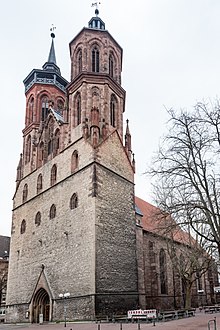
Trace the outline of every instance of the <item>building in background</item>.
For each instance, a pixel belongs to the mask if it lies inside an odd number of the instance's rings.
[[[39,316],[46,321],[66,319],[91,319],[125,313],[130,309],[151,307],[162,308],[173,306],[173,283],[169,278],[170,274],[166,261],[168,257],[163,256],[163,272],[169,286],[163,286],[158,271],[162,270],[158,264],[162,263],[159,250],[154,253],[154,261],[150,262],[149,249],[149,239],[166,253],[163,238],[152,233],[147,223],[146,202],[134,198],[134,181],[135,163],[128,121],[123,132],[123,120],[125,108],[125,92],[121,85],[122,57],[122,48],[105,28],[105,24],[100,18],[97,8],[94,16],[90,21],[87,28],[83,28],[70,42],[71,76],[70,82],[63,78],[56,61],[53,32],[51,48],[48,59],[41,70],[35,69],[24,79],[26,102],[25,126],[23,132],[23,149],[17,169],[16,191],[14,196],[12,230],[7,297],[7,322],[39,322]],[[210,289],[208,279],[206,285],[206,298],[210,300]],[[181,296],[179,292],[179,305],[182,305]]]
[[[10,241],[10,237],[0,235],[0,322],[4,322],[5,318],[5,314],[6,296],[7,285],[8,269],[9,257]]]

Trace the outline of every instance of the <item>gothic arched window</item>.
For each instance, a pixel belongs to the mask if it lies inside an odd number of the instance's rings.
[[[60,113],[63,114],[64,106],[64,102],[62,100],[58,100],[57,103],[57,108]]]
[[[31,136],[30,134],[27,138],[26,143],[26,147],[25,158],[25,162],[26,164],[30,162],[31,154]]]
[[[37,194],[41,192],[43,187],[43,181],[42,174],[39,174],[37,180]]]
[[[22,235],[26,230],[26,221],[23,219],[21,223],[20,232]]]
[[[100,62],[99,55],[99,48],[98,50],[97,46],[94,46],[92,50],[92,72],[97,72],[98,74],[99,70],[99,63]]]
[[[50,181],[52,187],[56,182],[57,178],[57,167],[55,163],[52,167],[51,172],[51,176]]]
[[[47,96],[43,96],[41,100],[41,120],[44,121],[46,120],[48,114],[49,106],[49,102]]]
[[[28,113],[27,124],[31,124],[33,122],[34,112],[34,98],[32,97],[29,102],[28,107]]]
[[[79,125],[81,122],[81,97],[80,93],[77,93],[75,100],[76,117],[76,125]]]
[[[115,96],[113,95],[111,96],[110,105],[110,124],[114,127],[116,127],[116,110],[117,100]]]
[[[56,216],[56,207],[53,203],[50,209],[49,217],[50,219],[54,219]]]
[[[113,56],[111,53],[109,56],[109,74],[113,79],[114,73],[114,61]]]
[[[82,70],[82,51],[80,48],[77,53],[77,63],[76,61],[77,65],[77,74],[79,74]]]
[[[25,184],[23,189],[22,200],[23,203],[27,201],[28,193],[28,186],[29,185]]]
[[[75,150],[72,155],[71,160],[71,173],[73,173],[78,167],[78,163],[79,159],[78,158],[78,154],[77,150]]]
[[[159,254],[159,258],[160,274],[160,280],[161,294],[167,294],[167,274],[166,259],[166,255],[164,249],[161,249]]]
[[[38,211],[35,217],[35,225],[38,226],[40,225],[41,221],[41,213],[39,212]]]
[[[75,193],[71,196],[70,201],[70,209],[74,209],[78,207],[78,197],[76,193]]]
[[[58,155],[57,154],[59,150],[60,144],[60,131],[58,128],[55,132],[54,139],[54,149],[53,147],[54,151],[54,155]]]

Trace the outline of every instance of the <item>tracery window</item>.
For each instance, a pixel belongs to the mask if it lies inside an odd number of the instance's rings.
[[[167,277],[166,260],[166,255],[164,249],[161,249],[159,255],[160,274],[160,280],[161,294],[167,294]]]
[[[76,193],[75,193],[71,196],[70,201],[70,209],[74,209],[78,207],[78,197]]]
[[[25,162],[26,164],[30,162],[31,154],[31,135],[28,135],[26,142],[26,147],[25,158]]]
[[[111,53],[109,56],[109,74],[113,79],[114,71],[114,61],[113,56]]]
[[[50,219],[54,219],[56,216],[56,207],[53,203],[50,209],[49,217]]]
[[[92,48],[92,72],[94,72],[98,73],[99,71],[99,61],[100,63],[99,54],[99,48],[98,50],[97,46],[94,46],[93,50]]]
[[[43,187],[43,179],[42,174],[39,174],[37,180],[37,194],[41,192]]]
[[[23,219],[21,223],[20,232],[22,235],[26,230],[26,221]]]
[[[117,100],[115,96],[113,95],[111,96],[110,105],[110,124],[114,127],[116,127],[116,108]]]
[[[38,226],[40,225],[41,221],[41,213],[38,211],[35,217],[35,225]]]
[[[50,177],[51,181],[50,179],[51,183],[51,187],[52,186],[56,183],[57,179],[57,167],[55,163],[52,167],[51,172],[51,179]]]
[[[41,101],[41,120],[44,121],[46,120],[48,114],[49,106],[49,102],[47,96],[44,96]]]
[[[22,200],[23,203],[27,201],[28,193],[28,186],[29,185],[25,184],[23,189]]]
[[[78,161],[79,156],[78,158],[78,154],[77,150],[75,150],[72,155],[71,160],[71,173],[73,173],[78,167],[78,162],[79,160]]]

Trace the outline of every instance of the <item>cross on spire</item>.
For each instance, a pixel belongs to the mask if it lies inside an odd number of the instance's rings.
[[[54,38],[55,38],[55,33],[54,32],[56,28],[52,23],[52,27],[50,29],[51,33],[51,37]]]
[[[95,12],[96,16],[100,15],[99,14],[99,12],[98,8],[101,3],[102,2],[93,2],[91,6],[92,7],[96,7]]]

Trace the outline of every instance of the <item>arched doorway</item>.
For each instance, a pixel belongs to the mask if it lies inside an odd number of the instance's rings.
[[[46,290],[42,288],[40,288],[35,294],[33,301],[32,316],[32,322],[35,323],[39,323],[39,315],[42,314],[43,314],[43,320],[44,322],[48,322],[50,319],[50,299],[48,294]]]

